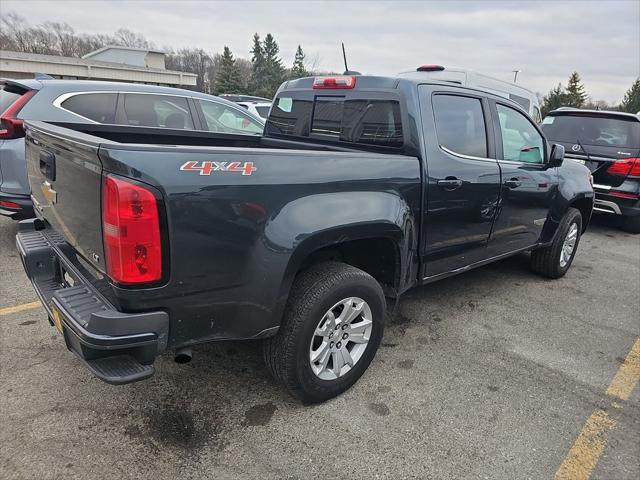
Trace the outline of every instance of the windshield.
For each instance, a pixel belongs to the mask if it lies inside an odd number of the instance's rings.
[[[581,143],[587,145],[619,147],[632,149],[640,147],[640,123],[631,119],[614,118],[601,116],[589,116],[582,114],[580,115],[566,115],[548,116],[543,120],[542,128],[549,140],[570,143]]]

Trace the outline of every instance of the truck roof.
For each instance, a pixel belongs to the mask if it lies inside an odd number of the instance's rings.
[[[477,92],[485,96],[500,100],[501,101],[506,101],[522,110],[522,106],[512,100],[498,95],[483,89],[472,86],[466,86],[444,80],[439,80],[427,77],[411,76],[384,76],[362,75],[320,75],[322,76],[306,77],[288,81],[282,84],[276,96],[283,91],[291,91],[296,90],[305,91],[309,91],[313,89],[313,83],[316,78],[331,77],[339,78],[342,77],[354,77],[356,86],[351,89],[324,89],[313,90],[316,92],[341,92],[366,89],[375,90],[397,90],[400,84],[421,85],[438,85],[469,91]]]

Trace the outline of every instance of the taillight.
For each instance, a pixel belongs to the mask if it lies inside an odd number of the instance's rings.
[[[620,159],[614,162],[608,167],[607,172],[612,175],[625,176],[640,176],[640,158],[623,158],[625,159]]]
[[[356,80],[356,76],[333,76],[329,77],[315,77],[313,84],[313,89],[351,89],[355,88]]]
[[[103,180],[102,205],[102,217],[106,270],[110,278],[118,283],[127,285],[152,282],[160,280],[162,276],[162,251],[158,207],[155,195],[148,189],[108,174]]]
[[[0,139],[9,139],[20,138],[25,135],[22,119],[16,118],[17,114],[24,106],[28,101],[32,97],[36,94],[36,90],[30,90],[21,95],[14,103],[1,114],[0,119]]]
[[[0,200],[0,207],[2,207],[19,210],[21,207],[20,205],[14,202],[10,201],[8,201]]]

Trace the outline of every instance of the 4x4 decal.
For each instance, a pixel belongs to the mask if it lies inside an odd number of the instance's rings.
[[[253,163],[254,162],[225,162],[205,161],[201,162],[195,161],[186,161],[180,168],[181,171],[198,171],[200,175],[209,175],[213,172],[240,172],[247,177],[257,170]]]

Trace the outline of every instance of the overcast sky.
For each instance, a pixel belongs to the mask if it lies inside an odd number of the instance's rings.
[[[67,22],[79,32],[94,33],[111,33],[119,28],[127,28],[139,32],[160,47],[199,47],[213,53],[221,51],[224,45],[229,46],[237,57],[249,58],[252,33],[272,33],[279,44],[283,61],[290,65],[297,45],[301,44],[309,59],[318,61],[315,68],[342,71],[341,41],[345,41],[350,68],[372,74],[390,74],[413,69],[424,62],[469,68],[507,80],[513,79],[512,70],[519,69],[518,83],[535,91],[545,93],[560,81],[564,83],[573,69],[579,72],[588,91],[594,99],[618,102],[640,73],[640,0],[560,1],[472,1],[358,2],[345,0],[329,2],[240,2],[147,0],[73,1],[0,0],[0,15],[13,11],[25,16],[33,25],[47,21]]]

